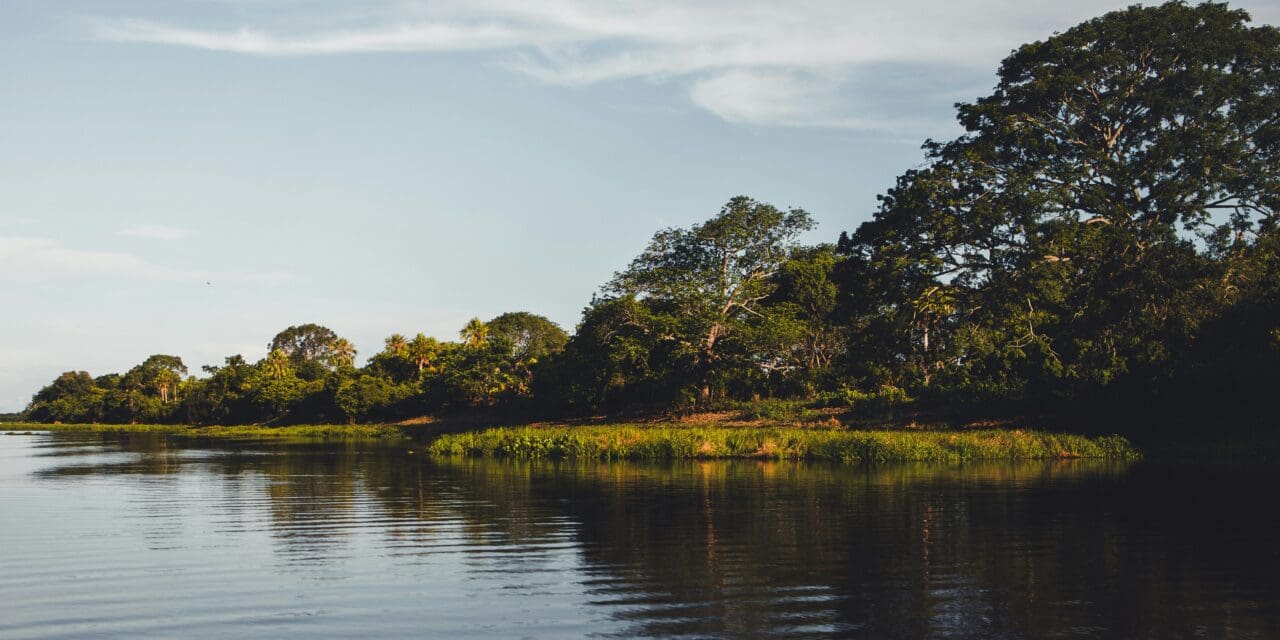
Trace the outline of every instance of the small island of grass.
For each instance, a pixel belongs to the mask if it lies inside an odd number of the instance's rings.
[[[917,461],[936,462],[1086,458],[1101,459],[1135,459],[1140,453],[1122,436],[1091,437],[1024,429],[942,430],[809,428],[793,426],[724,426],[669,423],[501,427],[442,434],[425,429],[395,425],[325,425],[188,427],[180,425],[42,424],[13,423],[5,433],[40,431],[150,433],[199,438],[315,440],[405,440],[430,438],[425,451],[432,456],[478,456],[525,459],[556,458],[611,460],[740,459],[807,460],[855,464]]]
[[[923,461],[934,462],[1084,458],[1131,459],[1140,455],[1122,436],[1091,437],[1026,430],[925,431],[817,429],[754,427],[610,425],[606,426],[494,428],[481,431],[441,435],[427,448],[432,455],[461,455],[518,458],[563,458],[617,460],[653,460],[739,458],[808,460],[856,463]]]

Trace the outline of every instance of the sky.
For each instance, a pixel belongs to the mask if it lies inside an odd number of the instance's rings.
[[[545,315],[571,331],[595,291],[642,249],[657,229],[705,221],[735,194],[811,212],[819,224],[804,240],[827,243],[873,214],[876,195],[920,161],[923,140],[957,136],[953,104],[990,93],[999,61],[1012,49],[1128,3],[1103,1],[907,0],[892,3],[842,0],[668,2],[331,0],[6,0],[0,3],[0,412],[22,410],[34,392],[64,370],[117,373],[158,352],[181,356],[193,372],[237,352],[255,361],[278,330],[308,321],[327,325],[372,356],[391,332],[454,339],[466,319],[522,310]],[[1280,23],[1280,0],[1240,2],[1259,22]]]

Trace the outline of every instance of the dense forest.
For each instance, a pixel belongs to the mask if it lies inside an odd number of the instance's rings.
[[[798,238],[814,225],[809,213],[735,196],[703,224],[658,231],[642,253],[599,289],[571,336],[544,317],[520,311],[468,322],[454,342],[395,334],[359,368],[354,344],[316,323],[289,327],[272,338],[266,358],[253,363],[236,354],[194,376],[177,356],[154,355],[123,374],[64,373],[34,396],[25,417],[38,421],[244,423],[390,420],[467,408],[546,416],[716,405],[759,398],[790,398],[860,408],[910,403],[975,416],[1032,411],[1158,418],[1215,415],[1258,421],[1271,416],[1280,358],[1280,31],[1225,5],[1172,3],[1112,12],[1013,51],[1003,62],[992,94],[955,107],[963,135],[923,144],[923,163],[901,175],[880,199],[871,219],[827,244],[803,246]]]

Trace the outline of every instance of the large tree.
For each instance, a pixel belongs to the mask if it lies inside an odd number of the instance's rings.
[[[268,352],[279,350],[292,361],[294,366],[301,366],[308,362],[318,362],[327,365],[334,352],[334,345],[339,339],[336,333],[327,327],[312,323],[287,327],[277,334],[268,345]]]
[[[741,195],[730,200],[714,218],[686,229],[670,228],[657,232],[643,253],[607,285],[605,293],[616,296],[633,295],[674,319],[677,325],[667,337],[680,343],[695,355],[701,375],[701,396],[707,399],[722,340],[736,332],[750,317],[762,317],[761,308],[776,286],[773,278],[798,244],[798,235],[814,226],[809,214],[801,209],[782,210]]]
[[[1003,62],[993,94],[957,108],[966,133],[950,143],[927,143],[928,165],[904,175],[882,200],[877,216],[840,244],[848,257],[841,299],[865,338],[898,344],[884,361],[904,364],[906,378],[927,382],[935,375],[948,375],[963,383],[1022,385],[1069,378],[1105,385],[1121,376],[1147,378],[1167,368],[1171,350],[1185,347],[1216,302],[1235,288],[1232,256],[1248,248],[1274,220],[1280,200],[1280,34],[1272,27],[1250,27],[1248,15],[1221,4],[1167,4],[1112,12],[1047,39],[1021,47]]]
[[[529,362],[562,351],[568,340],[568,336],[563,329],[546,317],[526,312],[508,312],[495,317],[487,323],[489,335],[492,339],[505,340],[509,345],[512,357],[518,362]]]
[[[179,384],[187,373],[188,369],[179,357],[165,354],[156,354],[149,357],[142,363],[135,367],[125,374],[125,384],[153,391],[163,404],[167,404],[175,396]]]

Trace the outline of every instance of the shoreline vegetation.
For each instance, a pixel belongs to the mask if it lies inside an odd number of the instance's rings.
[[[0,424],[0,434],[13,435],[45,431],[57,432],[166,434],[193,438],[335,440],[394,440],[408,437],[409,432],[406,428],[394,425],[376,424],[338,424],[276,426],[258,425],[197,426],[178,424],[49,423],[48,423],[19,422]]]
[[[563,425],[497,427],[454,433],[433,433],[420,426],[390,425],[323,425],[194,427],[182,425],[116,424],[58,424],[14,423],[0,430],[4,434],[43,431],[167,434],[194,438],[340,440],[413,440],[426,435],[425,452],[434,457],[460,456],[523,459],[551,458],[613,460],[758,459],[825,461],[853,464],[901,462],[944,462],[1088,458],[1130,460],[1141,456],[1124,436],[1088,436],[1021,429],[939,430],[807,428],[790,426],[756,426],[734,427],[664,423],[575,426]]]
[[[495,428],[482,431],[442,435],[429,444],[428,453],[438,456],[467,456],[528,459],[550,458],[627,460],[719,459],[723,458],[804,460],[850,463],[923,462],[1097,458],[1106,459],[1134,459],[1140,455],[1123,436],[1090,437],[1022,430],[932,431],[849,430],[780,428],[677,427],[619,425],[595,427],[551,427]]]

